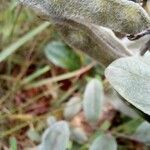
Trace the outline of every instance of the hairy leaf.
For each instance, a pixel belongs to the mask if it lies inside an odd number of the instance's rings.
[[[117,144],[115,138],[113,136],[109,135],[101,134],[103,135],[101,135],[94,140],[90,148],[90,150],[117,150]]]
[[[114,62],[107,68],[105,73],[107,78],[109,81],[119,94],[136,107],[145,113],[149,115],[150,115],[150,55],[149,55],[142,57],[138,56],[123,58],[119,59]]]
[[[150,23],[150,19],[148,15],[140,5],[131,1],[123,0],[75,0],[77,1],[71,0],[39,0],[19,0],[22,2],[27,5],[45,13],[48,17],[53,19],[54,21],[59,22],[60,20],[67,19],[76,20],[82,22],[87,22],[93,24],[102,26],[107,27],[115,31],[121,32],[123,33],[134,34],[139,32],[149,27]]]
[[[67,119],[71,119],[81,111],[82,107],[82,103],[81,98],[76,96],[77,97],[73,97],[69,100],[64,109],[64,117]]]
[[[75,20],[68,18],[60,18],[63,16],[61,16],[56,19],[53,20],[53,21],[61,34],[66,43],[75,49],[81,50],[96,60],[102,65],[104,66],[108,66],[111,62],[118,58],[131,55],[131,54],[128,50],[115,36],[112,31],[97,25],[89,23],[89,22],[79,20]],[[41,0],[40,1],[34,0],[22,0],[23,3],[39,11],[41,16],[41,11],[47,18],[48,21],[52,16],[49,12],[49,4],[47,1]],[[81,2],[75,1],[79,4]],[[64,7],[66,4],[65,2]],[[62,6],[60,9],[63,8]]]
[[[88,138],[85,131],[81,128],[73,128],[71,131],[71,139],[76,142],[80,144],[81,144],[85,143],[88,139]]]
[[[84,24],[76,22],[70,20],[66,20],[65,24],[59,24],[61,23],[56,24],[57,27],[62,36],[66,43],[67,43],[72,47],[75,49],[78,49],[84,52],[94,59],[98,61],[101,65],[106,66],[107,66],[113,61],[118,58],[131,55],[130,51],[126,48],[114,34],[110,29],[98,26],[87,24],[84,23]]]
[[[145,122],[142,123],[137,129],[134,135],[133,136],[140,141],[147,143],[150,143],[150,123],[149,123],[145,121]]]
[[[30,129],[27,131],[27,135],[30,140],[35,142],[39,142],[41,139],[40,135],[39,134],[36,130],[32,129]]]
[[[84,94],[83,107],[85,116],[87,120],[91,123],[97,123],[98,120],[100,116],[101,111],[102,113],[103,101],[103,89],[102,84],[99,80],[95,79],[93,79],[87,84]]]
[[[42,142],[39,147],[39,150],[66,150],[68,142],[69,142],[70,131],[69,130],[68,124],[64,121],[60,121],[60,122],[55,123],[45,131],[42,137]]]
[[[57,122],[57,120],[55,116],[49,116],[47,119],[47,125],[50,126]]]

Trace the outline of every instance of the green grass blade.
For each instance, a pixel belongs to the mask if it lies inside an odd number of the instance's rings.
[[[0,53],[0,62],[4,61],[5,59],[13,53],[19,49],[17,48],[19,48],[24,44],[29,41],[38,34],[40,33],[50,25],[50,23],[48,22],[44,22],[44,23],[40,25],[34,29],[29,32],[17,41],[9,46]]]
[[[46,65],[48,66],[42,67],[44,68],[39,69],[35,72],[24,79],[22,80],[22,84],[26,84],[32,81],[43,74],[49,71],[50,70],[50,66]]]

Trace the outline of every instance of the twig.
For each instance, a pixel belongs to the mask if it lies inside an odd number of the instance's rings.
[[[88,71],[96,65],[96,62],[94,62],[90,64],[85,67],[73,72],[72,72],[58,76],[48,79],[43,80],[38,82],[33,83],[29,85],[28,85],[24,87],[28,89],[31,88],[39,87],[41,86],[50,84],[56,82],[72,78],[78,76],[79,76]]]

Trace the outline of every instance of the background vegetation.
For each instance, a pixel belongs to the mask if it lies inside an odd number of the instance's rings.
[[[90,124],[86,120],[79,104],[86,92],[87,84],[94,78],[102,84],[105,92],[108,93],[109,89],[108,83],[104,76],[104,69],[99,65],[84,54],[78,51],[74,51],[64,43],[53,25],[50,23],[45,22],[39,18],[30,10],[17,5],[16,0],[1,0],[0,9],[0,80],[0,149],[8,150],[9,149],[13,150],[34,149],[40,143],[43,132],[54,120],[67,120],[73,129],[78,129],[75,135],[68,145],[68,149],[72,150],[83,149],[87,149],[88,145],[102,132],[112,133],[117,140],[119,150],[144,150],[149,148],[143,141],[138,140],[132,136],[143,120],[135,114],[128,112],[128,110],[120,112],[117,108],[123,111],[124,105],[115,104],[120,107],[115,107],[112,103],[107,101],[104,106],[103,110],[97,124],[96,129],[92,128]],[[69,110],[70,105],[65,104],[75,97],[75,101],[79,101],[77,106],[73,103],[73,107]],[[90,140],[86,140],[88,136]],[[77,114],[72,113],[77,111]]]

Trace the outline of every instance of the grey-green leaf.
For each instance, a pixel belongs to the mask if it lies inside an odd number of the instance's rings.
[[[101,134],[103,135],[101,135],[95,139],[90,147],[90,150],[117,150],[117,143],[114,137],[111,135]]]
[[[150,123],[149,123],[145,121],[145,122],[142,123],[137,129],[134,135],[133,134],[134,138],[135,138],[142,142],[147,143],[149,143],[150,145]]]
[[[47,129],[46,130],[43,135],[42,138],[42,142],[40,146],[39,145],[39,150],[66,150],[67,146],[69,142],[70,131],[69,128],[68,123],[64,121],[61,121],[54,123],[52,126]]]
[[[101,111],[102,113],[103,102],[103,98],[104,96],[103,91],[103,87],[101,82],[97,79],[93,79],[87,84],[84,94],[83,107],[85,116],[88,122],[96,124],[99,119],[100,115]]]
[[[80,68],[81,64],[81,61],[79,55],[64,43],[60,42],[59,42],[53,41],[55,42],[52,42],[48,44],[47,45],[44,50],[45,52],[46,57],[53,63],[56,65],[61,67],[64,68],[71,70],[75,70]]]
[[[55,116],[50,116],[47,118],[47,122],[48,126],[50,126],[57,122],[57,120]]]
[[[49,18],[53,18],[56,22],[62,21],[66,19],[75,20],[82,22],[80,23],[88,22],[86,23],[107,27],[115,31],[121,32],[123,33],[134,34],[142,31],[149,27],[150,23],[150,18],[149,16],[143,8],[138,4],[128,0],[74,0],[25,0],[18,0],[29,6],[40,11]]]
[[[71,119],[76,115],[79,113],[82,108],[82,102],[81,98],[76,96],[77,97],[72,97],[68,102],[65,107],[64,112],[64,117],[67,119]]]
[[[82,128],[73,128],[71,131],[71,139],[80,144],[81,144],[85,143],[88,139],[88,138],[85,132]]]
[[[150,115],[150,55],[147,55],[143,57],[139,56],[136,56],[124,58],[119,59],[114,62],[106,69],[105,74],[107,78],[116,91],[123,97],[133,105],[145,113],[149,115]]]
[[[36,142],[40,142],[41,138],[39,134],[36,130],[32,129],[29,129],[27,133],[28,138],[32,141]]]

